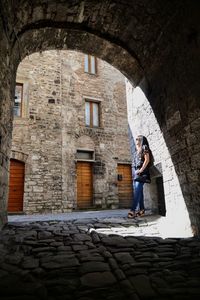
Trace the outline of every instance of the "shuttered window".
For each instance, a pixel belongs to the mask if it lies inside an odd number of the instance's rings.
[[[85,55],[84,66],[84,70],[86,73],[95,74],[97,73],[97,62],[96,57],[89,55]]]
[[[93,123],[93,127],[99,127],[99,104],[97,103],[92,103],[93,109],[92,113],[93,115],[92,119]]]
[[[23,84],[19,83],[16,83],[15,90],[14,105],[13,112],[14,116],[19,117],[23,116],[22,115],[22,111],[23,97]]]
[[[94,102],[85,100],[85,123],[87,127],[99,127],[100,125],[99,108],[99,102]]]

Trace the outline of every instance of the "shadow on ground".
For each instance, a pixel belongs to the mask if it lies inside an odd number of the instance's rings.
[[[101,220],[92,219],[61,221],[45,221],[26,223],[16,223],[8,224],[0,233],[0,299],[10,300],[59,299],[65,300],[78,299],[82,300],[103,299],[118,300],[127,297],[134,300],[143,299],[182,299],[200,298],[200,240],[196,238],[174,239],[164,239],[154,236],[139,236],[138,228],[145,227],[150,226],[150,221],[121,219],[113,218],[105,218]],[[152,227],[157,218],[151,217]]]

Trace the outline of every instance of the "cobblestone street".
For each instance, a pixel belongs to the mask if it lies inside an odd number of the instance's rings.
[[[85,218],[82,213],[80,218],[68,220],[25,221],[27,216],[21,216],[22,222],[18,216],[9,216],[9,223],[0,233],[0,299],[10,300],[59,299],[78,299],[82,300],[103,299],[124,299],[128,297],[133,300],[146,299],[178,299],[183,300],[200,298],[200,240],[196,238],[171,238],[163,239],[156,235],[156,216],[149,216],[131,221],[125,217],[114,215],[108,216],[102,212],[102,216],[97,218]]]

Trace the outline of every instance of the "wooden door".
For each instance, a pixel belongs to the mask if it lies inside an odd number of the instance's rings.
[[[10,165],[10,176],[9,189],[8,208],[8,212],[22,212],[23,210],[23,205],[24,185],[24,180],[25,164],[22,162],[12,159],[11,158]]]
[[[119,206],[121,208],[130,208],[132,203],[133,196],[133,192],[132,179],[131,165],[123,164],[118,164],[118,188]]]
[[[88,208],[92,207],[93,203],[93,167],[92,163],[88,162],[77,162],[77,207],[80,208]]]

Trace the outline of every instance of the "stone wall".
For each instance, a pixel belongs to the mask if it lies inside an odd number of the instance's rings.
[[[8,175],[12,125],[12,101],[14,94],[15,76],[18,63],[25,57],[34,52],[51,49],[68,49],[77,50],[92,54],[107,61],[117,68],[136,86],[145,75],[149,85],[149,88],[146,95],[150,103],[156,118],[162,131],[180,182],[183,195],[186,202],[193,228],[196,233],[200,233],[199,204],[199,123],[200,110],[199,105],[199,85],[198,81],[200,68],[199,43],[199,33],[200,29],[199,16],[200,2],[195,0],[153,1],[105,1],[87,0],[83,1],[51,0],[47,2],[41,1],[9,1],[1,0],[0,5],[1,16],[0,23],[0,101],[1,169],[1,199],[0,224],[6,223],[6,210]],[[181,143],[181,154],[179,147]]]
[[[124,75],[102,60],[97,60],[98,75],[93,75],[84,72],[84,55],[80,53],[71,51],[45,51],[45,52],[33,54],[23,60],[19,66],[17,74],[17,82],[24,83],[24,102],[22,118],[15,117],[12,145],[12,149],[14,153],[18,152],[25,153],[28,157],[26,161],[25,176],[24,213],[51,212],[63,212],[76,208],[76,192],[76,153],[77,149],[95,150],[94,175],[94,206],[106,208],[118,207],[117,170],[117,163],[131,163],[130,148],[128,137],[128,126]],[[85,98],[97,99],[100,103],[100,128],[86,128],[85,123]]]
[[[166,210],[166,218],[162,218],[162,230],[164,235],[166,231],[170,235],[186,236],[191,235],[191,225],[187,209],[176,171],[162,133],[149,102],[144,93],[146,83],[144,82],[142,86],[143,90],[139,87],[134,88],[127,79],[126,82],[127,99],[128,113],[128,120],[130,128],[131,148],[133,154],[135,151],[135,138],[141,134],[147,137],[154,159],[154,167],[151,176],[152,181],[151,184],[145,184],[144,188],[145,206],[154,210],[158,208],[159,202],[161,196],[158,192],[156,181],[156,177],[162,177],[164,192],[164,198]]]
[[[200,207],[199,202],[200,188],[199,184],[200,168],[200,162],[199,158],[200,148],[200,103],[199,99],[200,91],[200,87],[198,80],[200,73],[200,59],[199,52],[200,34],[199,36],[200,28],[199,17],[200,1],[186,1],[184,7],[172,20],[165,33],[162,37],[160,45],[155,52],[155,57],[153,69],[147,72],[148,81],[150,85],[146,95],[154,112],[156,119],[160,126],[176,172],[181,189],[189,214],[194,234],[198,234],[200,226]]]
[[[4,20],[0,19],[0,56],[1,60],[0,77],[0,135],[0,229],[7,221],[7,201],[8,189],[9,167],[9,159],[11,147],[12,118],[12,113],[11,115],[12,107],[12,102],[9,100],[13,97],[14,89],[15,73],[10,64],[11,60],[9,50],[9,42],[6,35],[5,31],[3,29],[3,21]],[[10,86],[13,85],[13,88]]]

